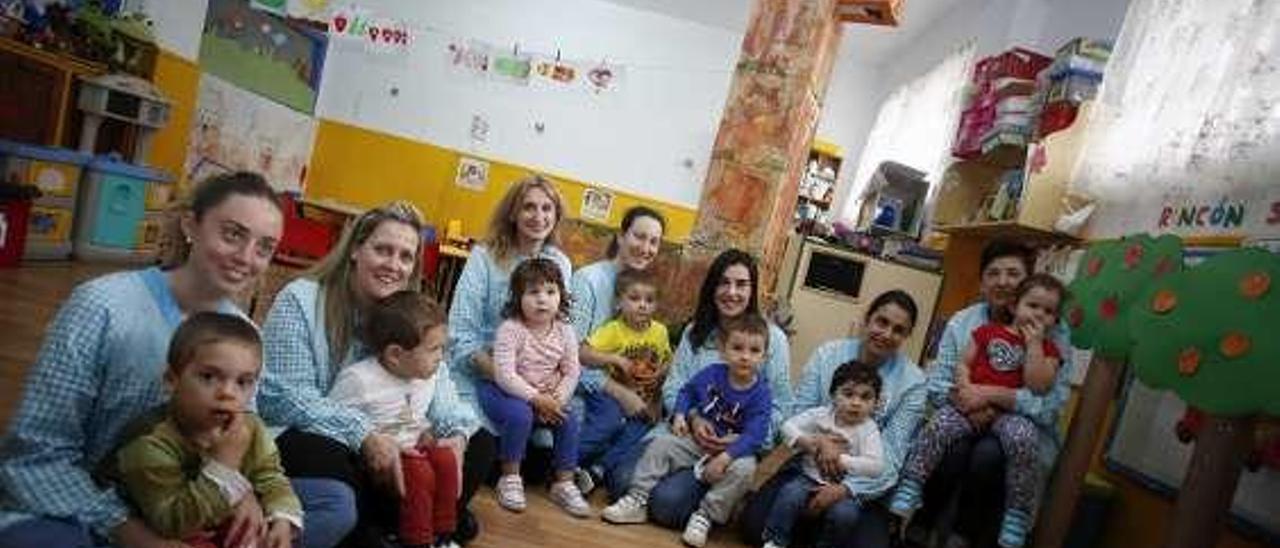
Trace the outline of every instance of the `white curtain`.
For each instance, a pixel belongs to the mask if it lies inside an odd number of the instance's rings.
[[[950,160],[950,150],[963,106],[964,91],[974,62],[975,44],[969,42],[943,60],[926,73],[892,91],[882,103],[858,163],[846,204],[838,219],[854,221],[861,203],[861,195],[875,169],[884,161],[891,160],[925,172],[930,183],[938,181]]]
[[[1089,228],[1089,236],[1100,238],[1145,231],[1205,235],[1231,233],[1280,237],[1280,193],[1280,53],[1280,2],[1245,0],[1133,0],[1111,58],[1072,188],[1094,195],[1100,203]]]

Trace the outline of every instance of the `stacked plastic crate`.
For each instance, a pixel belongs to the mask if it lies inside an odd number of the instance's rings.
[[[1103,79],[1103,74],[1111,53],[1111,43],[1104,41],[1077,37],[1059,49],[1051,66],[1042,74],[1040,95],[1044,106],[1040,112],[1036,134],[1037,140],[1071,125],[1075,120],[1080,104],[1095,97]]]
[[[1035,95],[1037,75],[1051,64],[1053,59],[1024,48],[1014,48],[1007,51],[984,59],[977,63],[972,80],[972,93],[968,108],[963,112],[952,151],[954,156],[966,159],[977,158],[1003,145],[1025,146],[1032,136],[1037,116]]]

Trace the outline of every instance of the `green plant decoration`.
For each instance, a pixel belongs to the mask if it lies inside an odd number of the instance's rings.
[[[1151,387],[1172,390],[1183,400],[1212,414],[1229,417],[1259,413],[1280,416],[1280,256],[1258,249],[1239,249],[1221,253],[1190,269],[1167,276],[1148,287],[1134,304],[1129,319],[1134,341],[1131,360],[1139,379]]]
[[[1127,359],[1132,343],[1127,318],[1131,303],[1140,296],[1149,284],[1180,271],[1182,267],[1182,240],[1169,234],[1154,239],[1145,233],[1116,240],[1108,240],[1092,244],[1081,262],[1077,273],[1069,288],[1071,296],[1063,310],[1072,334],[1072,342],[1075,347],[1091,349],[1105,357],[1115,359]]]

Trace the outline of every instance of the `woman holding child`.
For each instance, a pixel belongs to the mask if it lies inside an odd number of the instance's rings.
[[[88,547],[108,542],[128,547],[173,546],[176,540],[162,538],[133,513],[118,491],[96,483],[92,472],[121,444],[124,426],[167,400],[163,379],[170,338],[184,317],[206,310],[242,314],[232,300],[253,285],[269,263],[284,225],[273,191],[259,175],[243,172],[213,177],[196,186],[189,210],[181,216],[178,259],[169,266],[108,274],[77,286],[51,322],[25,390],[0,449],[0,546]],[[307,546],[334,546],[355,522],[348,490],[338,482],[322,479],[296,479],[291,482],[305,509],[301,542]],[[245,494],[232,508],[229,528],[233,538],[258,542],[267,517],[255,495]]]
[[[338,479],[355,490],[363,507],[375,493],[403,492],[402,449],[394,436],[376,427],[371,416],[331,395],[338,374],[353,364],[375,357],[375,353],[361,336],[370,313],[380,301],[406,288],[416,289],[420,281],[420,235],[422,223],[418,210],[408,203],[397,202],[367,211],[355,220],[329,255],[308,275],[291,282],[279,292],[263,326],[266,367],[258,399],[261,413],[269,425],[287,427],[277,440],[286,472],[293,477]],[[492,461],[492,445],[474,441],[461,448],[465,438],[451,437],[439,441],[448,444],[469,469]],[[476,486],[464,484],[458,504],[460,515],[456,537],[464,541],[474,534],[474,527],[467,527],[466,506]],[[450,418],[449,423],[463,425],[463,435],[476,430],[475,416],[467,415]],[[438,386],[449,386],[450,369],[441,367],[435,374]],[[363,489],[366,478],[379,485],[377,492]],[[362,526],[361,535],[375,532],[376,528]],[[377,540],[362,538],[357,541],[371,544]],[[375,516],[361,515],[365,522]]]
[[[683,334],[662,390],[663,407],[670,413],[675,411],[682,388],[709,367],[727,362],[729,357],[723,350],[726,339],[721,332],[725,325],[743,316],[760,316],[757,296],[758,277],[755,259],[741,250],[731,249],[723,252],[712,262],[701,288],[694,318]],[[664,477],[649,492],[647,510],[654,521],[667,527],[684,528],[686,541],[703,539],[712,525],[701,504],[708,490],[692,469],[686,468]],[[771,401],[768,432],[760,449],[769,447],[792,400],[789,373],[788,345],[785,333],[775,325],[768,324],[757,366],[760,382],[767,385]],[[705,454],[714,455],[724,453],[737,438],[718,435],[712,422],[694,414],[688,421],[689,434]],[[624,484],[632,484],[631,471],[636,465],[627,463],[619,468],[627,474]]]
[[[669,342],[654,340],[656,351],[654,372],[633,368],[633,359],[611,347],[629,337],[610,337],[611,334],[636,334],[629,339],[644,339],[638,331],[654,331],[665,337],[666,327],[651,318],[656,310],[657,286],[648,273],[658,253],[665,226],[665,217],[647,206],[635,206],[624,212],[619,231],[608,247],[606,258],[575,271],[571,283],[573,298],[571,317],[576,334],[583,344],[580,354],[583,370],[578,391],[583,403],[583,424],[580,439],[580,460],[585,472],[591,474],[591,483],[582,485],[588,492],[595,481],[603,479],[610,493],[620,495],[628,486],[616,482],[615,470],[649,430],[649,419],[643,414],[648,404],[636,390],[612,378],[605,370],[620,378],[629,380],[631,385],[644,387],[661,382],[661,375],[671,355]],[[620,306],[632,301],[646,317],[647,329],[627,329]],[[623,321],[606,327],[615,319]],[[597,344],[590,344],[595,335]],[[620,273],[624,283],[619,286]]]
[[[798,539],[787,538],[790,531],[811,531],[816,532],[815,546],[839,546],[887,547],[889,542],[885,511],[872,503],[893,488],[924,410],[926,395],[924,374],[900,349],[917,322],[917,306],[910,296],[898,289],[878,295],[868,308],[861,336],[831,341],[817,348],[806,365],[797,389],[793,414],[832,404],[834,391],[831,385],[838,369],[846,363],[855,362],[876,367],[881,380],[879,405],[873,417],[880,431],[883,458],[881,468],[874,474],[843,473],[840,480],[819,486],[806,501],[808,511],[821,519],[814,527],[791,526],[789,531],[780,531],[780,524],[768,521],[786,483],[804,472],[801,465],[807,455],[825,472],[838,472],[835,465],[845,449],[841,443],[827,436],[798,436],[792,445],[802,453],[790,461],[750,499],[740,519],[744,541],[751,543],[773,542],[775,546],[799,545]]]

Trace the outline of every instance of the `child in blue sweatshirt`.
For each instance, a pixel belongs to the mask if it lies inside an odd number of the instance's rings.
[[[689,545],[700,547],[704,545],[712,522],[723,524],[727,522],[735,506],[751,485],[757,462],[756,457],[768,435],[771,407],[771,397],[768,384],[759,380],[758,369],[766,354],[769,335],[767,324],[757,315],[747,314],[719,326],[720,353],[725,362],[708,366],[693,377],[681,388],[671,420],[671,431],[660,434],[650,443],[636,466],[629,493],[603,511],[603,519],[613,523],[640,523],[646,520],[649,492],[663,477],[679,469],[694,467],[700,480],[711,486],[687,524],[682,539]],[[713,454],[708,452],[694,440],[692,430],[700,426],[713,428],[715,436],[730,442],[724,450]]]

